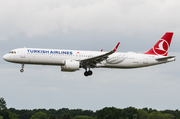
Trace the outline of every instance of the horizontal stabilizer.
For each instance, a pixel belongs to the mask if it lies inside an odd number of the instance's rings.
[[[166,57],[158,58],[155,60],[161,61],[170,59],[176,57],[174,56],[168,56]]]

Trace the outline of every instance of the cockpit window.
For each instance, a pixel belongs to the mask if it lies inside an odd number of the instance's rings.
[[[11,51],[8,53],[12,54],[16,54],[16,52],[15,51]]]

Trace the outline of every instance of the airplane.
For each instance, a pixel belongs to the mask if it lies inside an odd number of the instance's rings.
[[[116,45],[114,49],[109,52],[104,52],[103,50],[99,51],[90,51],[74,50],[52,49],[29,48],[20,48],[12,50],[7,54],[4,55],[3,58],[6,61],[14,63],[18,63],[22,65],[22,69],[20,69],[20,72],[24,72],[24,66],[25,64],[46,65],[52,65],[61,66],[61,71],[68,72],[73,72],[79,70],[81,68],[85,69],[84,75],[89,76],[93,74],[92,70],[90,69],[97,68],[118,68],[122,69],[137,68],[144,67],[161,64],[169,62],[175,61],[175,56],[167,56],[171,42],[172,36],[173,36],[173,32],[166,32],[163,36],[149,51],[142,54],[140,53],[129,52],[125,53],[117,52],[116,51],[120,43],[119,41],[117,45]]]

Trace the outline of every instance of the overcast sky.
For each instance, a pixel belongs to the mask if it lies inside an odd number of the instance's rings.
[[[126,52],[130,51],[143,53],[147,51],[168,31],[174,32],[174,34],[169,53],[169,55],[176,56],[176,61],[169,63],[145,68],[133,69],[93,69],[93,75],[85,78],[83,69],[73,73],[69,73],[61,72],[60,67],[56,66],[47,66],[25,65],[25,73],[19,73],[21,65],[7,62],[0,58],[0,97],[5,98],[8,108],[12,107],[18,109],[52,108],[56,109],[63,108],[78,109],[76,108],[95,110],[113,106],[119,108],[125,108],[131,106],[138,108],[142,108],[146,107],[160,110],[171,109],[180,109],[180,94],[180,75],[179,71],[180,61],[180,50],[179,46],[180,42],[180,1],[178,0],[89,0],[79,0],[77,1],[71,0],[0,0],[0,55],[1,57],[12,49],[24,47],[41,48],[72,49],[101,51],[99,50],[110,51],[119,42],[121,42],[117,52]]]

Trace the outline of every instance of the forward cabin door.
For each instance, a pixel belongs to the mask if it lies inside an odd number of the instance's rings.
[[[25,58],[25,48],[22,48],[21,51],[21,58]]]
[[[77,50],[76,56],[76,60],[80,61],[82,56],[80,52],[78,51]]]

